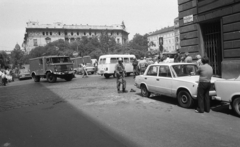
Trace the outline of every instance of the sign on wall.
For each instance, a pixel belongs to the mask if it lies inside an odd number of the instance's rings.
[[[190,15],[183,17],[183,23],[188,23],[193,21],[193,15]]]

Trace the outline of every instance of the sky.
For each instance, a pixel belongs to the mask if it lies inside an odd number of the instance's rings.
[[[174,25],[174,18],[178,17],[178,7],[177,0],[0,0],[0,50],[13,50],[17,42],[21,47],[23,40],[27,21],[37,21],[41,24],[52,24],[55,22],[61,22],[69,25],[73,24],[94,25],[105,25],[120,24],[124,21],[126,28],[129,33],[129,40],[131,40],[136,33],[143,35],[147,33],[155,31],[165,27]]]

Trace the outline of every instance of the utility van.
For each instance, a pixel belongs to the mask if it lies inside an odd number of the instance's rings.
[[[128,77],[132,72],[133,74],[133,67],[132,63],[135,58],[136,58],[135,55],[119,55],[115,54],[117,55],[103,55],[99,57],[98,66],[98,74],[102,75],[106,78],[108,78],[113,75],[113,77],[116,77],[115,68],[116,64],[118,63],[118,59],[121,58],[123,59],[123,65],[125,66],[126,74]]]
[[[73,64],[68,56],[43,56],[43,57],[39,57],[35,58],[29,60],[30,66],[30,71],[31,75],[35,82],[39,82],[40,80],[40,78],[46,78],[49,83],[51,83],[56,82],[57,78],[61,78],[66,80],[67,81],[71,81],[74,76]]]

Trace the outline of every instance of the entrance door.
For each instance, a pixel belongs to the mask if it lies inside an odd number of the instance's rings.
[[[221,71],[222,53],[221,35],[221,25],[220,20],[216,21],[213,21],[215,22],[201,24],[201,27],[203,36],[205,52],[209,58],[210,65],[213,67],[213,74],[219,76],[221,76]]]

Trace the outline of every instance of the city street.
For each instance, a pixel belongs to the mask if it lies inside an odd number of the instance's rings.
[[[38,84],[31,80],[23,80],[10,83],[5,87],[0,85],[0,147],[97,147],[116,147],[124,146],[135,147],[206,147],[210,146],[223,147],[237,147],[240,143],[240,118],[234,115],[227,105],[222,105],[218,102],[214,103],[210,112],[202,114],[195,113],[194,109],[187,109],[179,107],[176,99],[163,96],[151,96],[151,98],[145,98],[140,95],[140,90],[134,86],[134,80],[132,76],[127,77],[127,90],[133,89],[137,92],[120,93],[118,94],[116,88],[116,79],[112,78],[107,79],[98,75],[90,75],[89,78],[82,78],[79,75],[70,82],[60,79],[55,83],[49,83],[43,78]]]

